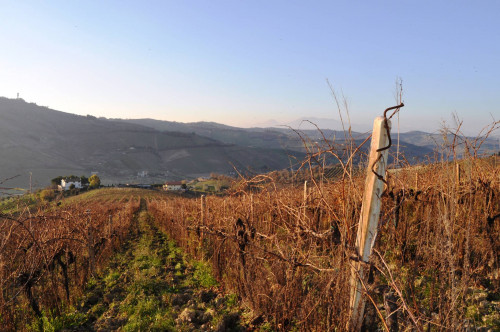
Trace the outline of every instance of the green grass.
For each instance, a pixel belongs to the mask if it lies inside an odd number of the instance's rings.
[[[210,265],[206,262],[198,261],[193,262],[194,271],[192,281],[193,284],[200,287],[207,288],[213,287],[218,285],[217,280],[213,277]]]
[[[112,287],[116,285],[121,274],[121,273],[117,271],[113,271],[109,273],[104,279],[107,288],[108,287]]]
[[[168,306],[164,305],[157,296],[149,296],[143,293],[135,294],[130,293],[128,298],[122,304],[120,311],[126,314],[128,321],[123,327],[123,331],[168,330],[174,330],[175,322]]]
[[[175,331],[193,328],[192,323],[188,323],[180,316],[186,309],[196,313],[196,319],[203,319],[194,326],[199,329],[214,328],[228,315],[239,314],[238,297],[235,293],[225,298],[222,305],[214,300],[217,295],[213,288],[219,284],[211,273],[211,266],[207,262],[190,260],[177,245],[155,227],[154,221],[147,211],[142,210],[137,217],[137,232],[123,250],[112,257],[108,266],[102,270],[101,275],[89,279],[85,288],[85,297],[78,301],[77,309],[69,307],[59,316],[51,313],[45,314],[42,320],[34,322],[27,328],[32,331],[57,331],[77,328],[102,330],[118,328],[122,331]],[[113,190],[98,190],[86,194],[90,197],[99,197],[116,195]],[[213,299],[202,302],[202,294],[213,293]],[[97,296],[98,302],[93,302]]]
[[[139,217],[141,228],[146,231],[139,240],[134,251],[134,258],[129,264],[130,270],[134,272],[134,280],[127,288],[128,294],[124,301],[121,303],[120,312],[128,317],[128,321],[123,327],[123,331],[175,331],[175,321],[169,303],[165,301],[169,294],[175,291],[167,281],[158,277],[164,265],[165,256],[169,251],[158,246],[163,242],[162,236],[154,236],[153,231],[147,223],[149,216],[146,212],[142,212]]]
[[[59,315],[55,315],[52,313],[44,313],[41,322],[38,320],[33,321],[30,326],[26,327],[28,331],[38,331],[42,330],[45,332],[52,332],[59,331],[65,329],[69,329],[74,328],[80,326],[86,322],[88,318],[86,314],[79,312],[73,307],[68,307],[63,314]]]
[[[21,196],[7,197],[0,200],[0,213],[5,214],[16,214],[22,211],[27,208],[32,208],[36,207],[39,202],[35,194],[26,194]]]
[[[196,191],[203,192],[219,192],[225,189],[229,189],[231,185],[230,181],[226,180],[217,180],[212,179],[204,181],[196,182],[190,186]]]

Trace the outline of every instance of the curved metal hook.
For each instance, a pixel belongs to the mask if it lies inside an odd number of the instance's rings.
[[[390,132],[388,124],[387,112],[391,110],[396,109],[397,110],[393,112],[389,118],[390,119],[397,111],[398,113],[399,108],[404,107],[404,103],[400,103],[402,104],[396,106],[390,107],[385,110],[383,114],[384,118],[384,127],[386,128],[387,134],[389,141],[388,145],[385,147],[377,149],[377,152],[380,152],[390,148],[392,146],[392,142],[390,134]]]
[[[399,111],[399,108],[404,107],[404,103],[400,103],[402,104],[396,106],[390,107],[385,110],[383,114],[384,118],[384,126],[387,132],[388,139],[389,141],[387,146],[378,149],[375,151],[380,152],[388,149],[392,146],[392,142],[388,123],[387,112],[391,110],[396,109],[391,115],[389,119],[395,114]],[[377,159],[372,165],[371,167],[371,171],[376,175],[378,179],[382,181],[387,185],[387,183],[383,176],[379,174],[374,170],[375,166],[382,157],[382,154],[380,154]]]

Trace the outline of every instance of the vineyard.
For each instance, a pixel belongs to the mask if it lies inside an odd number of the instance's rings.
[[[19,214],[9,215],[2,215],[0,226],[0,286],[2,291],[0,295],[0,322],[4,330],[15,330],[21,328],[21,323],[33,321],[42,316],[42,310],[53,310],[57,313],[62,307],[62,303],[69,303],[70,299],[81,295],[82,289],[87,282],[90,274],[95,274],[97,268],[105,263],[107,258],[120,247],[129,234],[133,214],[139,209],[139,197],[125,196],[117,200],[101,200],[97,202],[91,199],[84,202],[67,203],[59,206],[40,206],[36,212],[21,208]]]
[[[165,315],[177,312],[167,325],[126,325],[132,314],[117,325],[105,325],[107,330],[229,330],[227,323],[231,316],[240,330],[319,331],[344,330],[348,323],[351,267],[356,258],[354,248],[364,185],[364,177],[351,163],[334,178],[311,175],[306,182],[281,184],[270,174],[236,181],[227,196],[190,197],[136,189],[102,189],[59,201],[28,207],[19,206],[15,212],[0,215],[0,325],[3,330],[47,330],[47,319],[64,315],[82,299],[89,298],[89,283],[103,287],[110,279],[109,265],[121,266],[114,278],[128,274],[126,262],[112,263],[123,248],[129,248],[127,261],[138,262],[136,253],[141,251],[140,243],[149,243],[148,257],[164,249],[179,253],[158,260],[154,272],[141,277],[146,279],[164,278],[159,289],[142,296],[153,298],[157,290],[168,303],[187,294],[235,294],[241,316],[234,318],[226,305],[217,307],[211,298],[204,305],[181,300],[177,305],[165,304]],[[402,168],[389,172],[382,200],[381,220],[364,291],[367,301],[364,323],[365,329],[434,331],[485,328],[500,329],[500,198],[500,160],[496,157],[481,158],[472,156],[458,161],[444,160],[426,165]],[[80,311],[80,319],[60,325],[66,330],[99,329],[90,323],[86,312]],[[208,266],[215,282],[185,282],[188,270],[199,276],[200,266]],[[183,255],[198,262],[186,270]],[[132,287],[120,290],[122,298],[128,298],[133,291]],[[93,313],[95,320],[100,321],[105,309]],[[192,319],[182,320],[181,315],[187,312],[193,313]],[[131,262],[130,269],[142,270]],[[175,251],[170,240],[183,252]],[[166,241],[155,234],[166,234]],[[161,268],[168,263],[174,267]]]
[[[354,259],[353,248],[362,195],[363,178],[349,178],[333,183],[316,183],[310,187],[286,188],[278,189],[270,179],[258,177],[247,183],[253,190],[242,190],[229,197],[208,197],[196,200],[174,199],[153,199],[148,202],[149,210],[165,231],[185,250],[195,257],[210,261],[217,278],[223,282],[226,288],[237,292],[244,303],[267,320],[278,330],[300,329],[314,331],[344,329],[348,321],[350,267]],[[420,330],[449,330],[487,325],[499,327],[499,292],[500,282],[498,254],[500,247],[500,168],[497,161],[475,159],[462,164],[446,163],[399,171],[384,194],[382,217],[366,292],[370,300],[364,324],[367,329],[385,328],[395,330],[399,327]],[[466,175],[458,180],[456,170],[461,167]]]

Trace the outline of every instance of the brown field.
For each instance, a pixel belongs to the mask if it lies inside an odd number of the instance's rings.
[[[255,329],[259,330],[259,322],[266,322],[275,330],[327,331],[345,329],[349,316],[349,281],[364,181],[352,168],[347,167],[334,181],[310,176],[306,190],[303,183],[282,185],[269,175],[238,181],[229,195],[192,198],[142,190],[102,189],[61,201],[0,216],[0,324],[4,330],[24,329],[26,325],[49,310],[56,313],[69,303],[75,303],[82,293],[92,271],[98,274],[106,265],[108,259],[134,231],[133,221],[138,211],[147,210],[156,225],[192,257],[209,263],[222,292],[237,294],[242,306],[250,310]],[[500,249],[500,162],[499,157],[479,158],[472,156],[463,160],[441,162],[389,172],[387,186],[382,197],[381,221],[370,266],[370,276],[365,286],[367,305],[364,323],[367,329],[456,330],[481,326],[499,328],[500,270],[498,253]]]

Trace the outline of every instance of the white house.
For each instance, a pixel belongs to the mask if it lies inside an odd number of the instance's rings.
[[[58,189],[62,191],[65,191],[70,189],[71,185],[74,185],[74,188],[78,188],[78,189],[82,188],[82,185],[80,179],[71,179],[67,178],[69,179],[62,179],[61,181],[61,185],[58,186]]]
[[[182,183],[181,181],[178,181],[174,182],[167,182],[163,185],[163,189],[169,191],[174,191],[181,190],[182,188]]]

